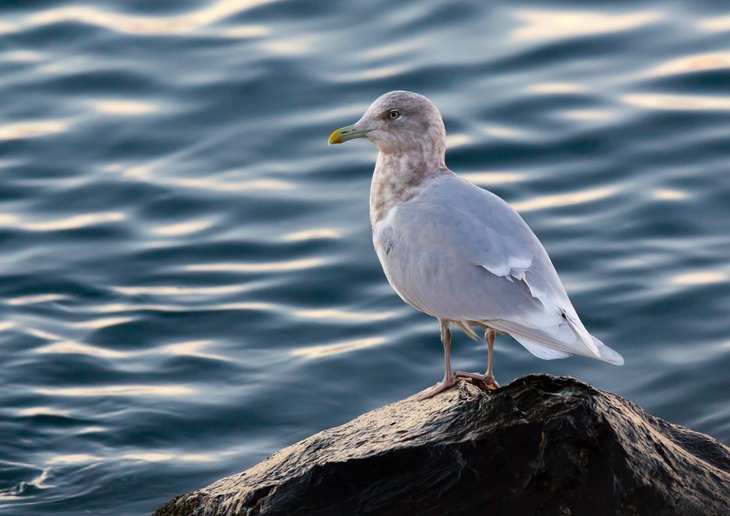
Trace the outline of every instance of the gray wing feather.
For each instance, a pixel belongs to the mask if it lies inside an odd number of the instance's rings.
[[[457,176],[449,174],[431,181],[417,197],[394,208],[374,229],[374,243],[388,280],[399,295],[416,308],[433,316],[449,320],[483,324],[511,334],[536,356],[549,359],[578,354],[591,356],[616,363],[620,356],[591,336],[580,321],[544,248],[522,218],[503,200]]]

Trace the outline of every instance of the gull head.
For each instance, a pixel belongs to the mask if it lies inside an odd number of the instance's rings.
[[[354,124],[335,130],[329,138],[329,144],[339,144],[357,138],[366,138],[372,142],[382,154],[403,154],[418,153],[424,155],[432,155],[443,160],[445,149],[445,129],[441,114],[433,103],[426,97],[416,93],[405,91],[392,91],[381,96],[373,102],[360,120]]]

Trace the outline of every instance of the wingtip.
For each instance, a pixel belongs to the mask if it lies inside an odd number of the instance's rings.
[[[624,365],[624,358],[620,354],[604,344],[599,340],[592,336],[593,341],[600,353],[599,359],[606,362],[619,366]]]

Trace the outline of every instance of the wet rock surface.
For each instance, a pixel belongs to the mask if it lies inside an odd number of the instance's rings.
[[[730,515],[730,449],[710,437],[653,417],[631,402],[571,378],[532,374],[490,394],[466,383],[422,403],[412,397],[365,414],[341,426],[325,430],[280,451],[246,471],[219,480],[202,489],[175,498],[156,511],[155,516],[181,515],[410,514],[490,514],[603,515],[625,514]]]

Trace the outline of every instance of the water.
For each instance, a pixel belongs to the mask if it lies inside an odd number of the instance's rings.
[[[0,3],[0,397],[0,514],[144,514],[175,496],[251,466],[282,446],[418,391],[441,379],[442,355],[436,322],[403,304],[389,288],[372,249],[367,207],[375,149],[363,140],[328,149],[325,139],[333,129],[356,121],[374,97],[393,89],[412,89],[433,98],[443,113],[449,134],[448,165],[508,200],[525,218],[546,246],[586,327],[627,359],[622,368],[583,358],[546,362],[535,358],[509,338],[497,338],[495,372],[502,384],[534,371],[572,375],[635,401],[652,413],[730,443],[730,318],[730,19],[725,2],[574,2],[452,3],[443,1],[357,2],[234,0],[81,3],[36,1]],[[456,335],[453,368],[483,370],[487,347]]]

